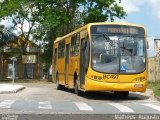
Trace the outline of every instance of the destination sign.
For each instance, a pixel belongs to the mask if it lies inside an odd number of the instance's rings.
[[[95,25],[91,26],[91,34],[115,34],[130,35],[139,35],[144,36],[145,33],[143,28],[139,27],[130,26],[124,25]]]

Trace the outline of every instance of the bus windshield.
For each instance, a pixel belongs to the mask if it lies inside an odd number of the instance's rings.
[[[91,34],[91,47],[92,59],[91,57],[92,63],[92,68],[96,71],[106,73],[139,73],[144,71],[145,69],[145,61],[146,63],[145,56],[145,44],[144,37],[137,36],[132,35],[110,34]]]

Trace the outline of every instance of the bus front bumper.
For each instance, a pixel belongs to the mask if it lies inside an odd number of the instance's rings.
[[[89,79],[87,81],[86,79],[85,90],[86,91],[125,91],[140,92],[145,92],[146,90],[146,85],[147,87],[146,81],[135,83],[114,83],[106,82],[96,81]]]

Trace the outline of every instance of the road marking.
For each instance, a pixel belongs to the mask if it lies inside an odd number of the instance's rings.
[[[134,112],[132,109],[124,105],[117,103],[106,103],[108,104],[115,107],[122,112]]]
[[[16,101],[14,100],[5,100],[1,102],[0,103],[0,108],[11,108],[11,105]]]
[[[141,105],[147,106],[156,110],[160,111],[160,106],[155,105],[148,103],[144,104]]]
[[[88,105],[88,104],[81,102],[74,102],[78,108],[79,110],[86,111],[93,111],[93,108]]]
[[[39,104],[38,108],[41,109],[52,109],[52,106],[50,102],[48,101],[41,101],[43,102],[39,102]]]

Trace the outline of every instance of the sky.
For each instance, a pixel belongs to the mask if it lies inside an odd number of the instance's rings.
[[[132,23],[144,25],[146,28],[148,35],[148,44],[149,42],[148,56],[151,57],[155,55],[154,50],[154,39],[157,38],[157,39],[160,38],[160,9],[159,4],[160,6],[160,0],[121,0],[121,2],[120,4],[124,9],[127,13],[127,15],[125,19],[119,20],[115,20],[118,21]],[[2,24],[8,24],[8,21],[2,21],[1,25]],[[27,26],[28,26],[26,23],[25,27],[26,31],[28,30]],[[4,0],[0,0],[1,3]],[[116,1],[119,2],[119,0]]]
[[[154,39],[156,38],[160,38],[160,6],[160,0],[121,0],[121,2],[120,4],[124,9],[127,13],[127,17],[125,19],[121,20],[116,20],[119,21],[132,23],[144,25],[146,28],[148,36],[147,38],[148,38],[149,47],[148,52],[148,56],[151,57],[155,55],[154,50]]]

